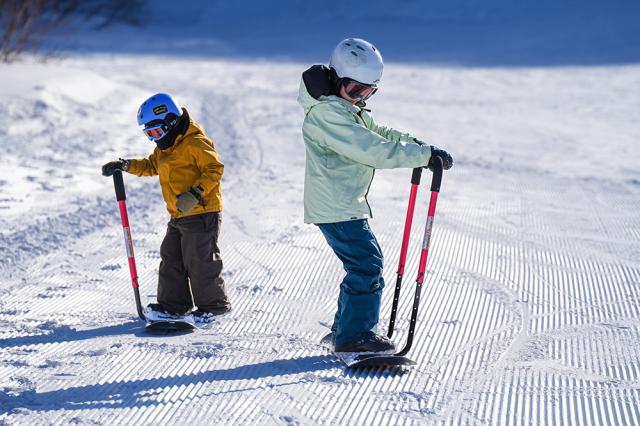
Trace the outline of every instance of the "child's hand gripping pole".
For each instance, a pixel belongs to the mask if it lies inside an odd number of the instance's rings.
[[[133,246],[126,205],[126,195],[123,181],[122,172],[116,169],[113,173],[113,178],[116,196],[118,202],[121,220],[123,228],[130,273],[136,304],[138,315],[140,319],[145,320],[145,317],[142,311],[138,282],[138,278],[134,254]]]

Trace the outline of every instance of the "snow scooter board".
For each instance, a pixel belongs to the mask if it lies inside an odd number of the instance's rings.
[[[408,358],[403,356],[398,356],[394,354],[370,353],[348,352],[334,352],[332,340],[333,333],[328,333],[320,342],[321,345],[332,351],[333,355],[337,357],[347,368],[370,368],[374,369],[379,368],[390,368],[416,365],[416,363]]]
[[[146,318],[145,328],[151,330],[176,331],[201,330],[210,328],[214,321],[204,322],[199,322],[191,315],[187,315],[181,318],[154,319]]]
[[[145,328],[152,330],[175,331],[182,331],[193,330],[199,328],[196,323],[192,314],[181,316],[171,315],[145,308],[143,312],[146,321]]]
[[[337,352],[333,351],[332,334],[330,333],[321,340],[321,344],[332,350],[336,357],[349,368],[388,368],[417,365],[414,361],[406,357],[412,345],[415,331],[422,287],[425,279],[427,261],[437,201],[441,185],[443,170],[443,163],[439,157],[435,157],[433,162],[429,166],[433,173],[431,185],[431,192],[420,257],[414,298],[406,344],[403,349],[394,354]],[[402,280],[403,279],[418,188],[421,181],[422,167],[413,169],[411,181],[411,188],[402,242],[392,307],[387,336],[391,340],[394,330]]]
[[[143,308],[140,299],[140,289],[138,283],[138,272],[136,268],[136,259],[133,253],[133,241],[131,237],[131,229],[129,225],[129,216],[127,212],[127,195],[124,188],[124,183],[121,170],[116,170],[113,174],[113,185],[116,191],[116,198],[120,212],[120,219],[122,223],[122,229],[124,232],[124,243],[127,250],[127,257],[129,264],[129,273],[131,276],[131,285],[135,299],[139,318],[145,322],[145,328],[149,330],[182,331],[201,329],[208,328],[213,321],[202,321],[198,322],[192,314],[182,316],[166,314],[149,308]]]
[[[214,321],[198,321],[193,314],[188,314],[181,316],[169,314],[151,309],[148,307],[143,309],[143,313],[146,321],[145,328],[152,330],[175,331],[184,331],[206,329],[210,327]]]
[[[184,331],[205,328],[210,324],[197,324],[193,315],[187,315],[183,317],[178,317],[170,315],[163,317],[161,313],[156,311],[151,312],[148,307],[143,309],[140,296],[137,270],[134,253],[133,245],[126,204],[126,194],[121,170],[116,170],[113,174],[114,185],[124,234],[124,238],[132,286],[138,315],[141,320],[145,321],[145,329],[152,330],[177,331]]]
[[[349,368],[359,369],[360,368],[371,368],[373,369],[380,368],[384,369],[389,368],[408,367],[416,365],[417,363],[406,357],[393,354],[360,353],[340,352],[334,352],[335,356],[339,359]]]
[[[146,329],[152,330],[175,331],[181,331],[194,330],[198,328],[195,324],[185,320],[147,320],[145,326]]]

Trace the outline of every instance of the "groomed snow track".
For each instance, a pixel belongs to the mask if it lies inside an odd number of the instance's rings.
[[[574,256],[579,245],[565,235],[548,236],[551,226],[532,212],[508,230],[490,223],[502,210],[523,208],[527,198],[523,187],[508,207],[490,190],[483,194],[503,207],[485,213],[470,203],[447,200],[446,189],[436,230],[415,345],[411,353],[420,366],[408,373],[346,372],[316,344],[332,311],[340,269],[313,228],[303,228],[272,243],[256,244],[222,240],[235,310],[219,320],[213,330],[178,336],[150,336],[142,331],[140,322],[125,314],[134,308],[120,249],[103,235],[86,236],[74,245],[99,248],[105,259],[98,273],[47,278],[44,269],[60,267],[49,260],[38,264],[38,283],[24,283],[3,294],[2,382],[7,384],[1,402],[6,422],[38,423],[39,416],[46,413],[43,423],[67,423],[76,418],[84,423],[133,424],[218,423],[254,424],[266,421],[288,423],[406,423],[445,419],[472,423],[633,424],[640,422],[638,379],[638,287],[640,271],[621,262],[592,255]],[[157,260],[151,253],[160,236],[138,234],[138,247],[144,294],[150,293]],[[373,223],[391,263],[398,250],[398,220]],[[407,279],[397,336],[403,337],[412,288]],[[610,235],[625,235],[635,219],[628,216],[621,227],[607,228]],[[629,252],[623,240],[607,245],[612,254]],[[116,302],[117,319],[101,301],[107,295]],[[470,184],[461,173],[445,185]],[[539,191],[545,199],[564,196],[562,192]],[[595,208],[595,218],[607,218]],[[103,324],[87,328],[83,323]],[[386,276],[392,281],[392,266]]]

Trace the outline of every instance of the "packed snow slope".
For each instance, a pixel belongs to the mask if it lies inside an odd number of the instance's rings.
[[[49,40],[62,54],[45,62],[33,56],[0,68],[0,403],[0,423],[5,424],[595,424],[640,425],[640,95],[638,8],[630,2],[538,2],[536,6],[498,0],[487,2],[374,2],[365,12],[350,1],[317,11],[307,2],[282,1],[276,3],[186,2],[178,10],[169,2],[149,2],[144,28],[113,27],[96,33],[86,28]],[[316,228],[302,223],[304,149],[300,131],[303,115],[296,101],[300,74],[311,63],[324,62],[334,44],[348,35],[363,35],[379,45],[388,60],[382,87],[369,104],[377,120],[449,150],[455,158],[454,168],[445,173],[438,205],[416,336],[410,355],[419,365],[408,372],[345,371],[319,343],[333,316],[342,269]],[[226,165],[223,187],[225,206],[220,244],[234,312],[217,320],[211,329],[188,334],[148,334],[137,319],[112,181],[100,175],[100,166],[110,159],[147,156],[153,148],[134,123],[139,102],[159,90],[173,93],[206,128]],[[168,220],[156,178],[124,177],[144,304],[155,300],[159,246]],[[411,170],[378,171],[371,189],[372,225],[386,254],[386,288],[381,329],[386,329],[409,189]],[[422,229],[426,215],[430,172],[423,174],[395,340],[402,345],[406,336]]]

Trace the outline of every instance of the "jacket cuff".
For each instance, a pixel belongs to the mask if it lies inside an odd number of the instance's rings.
[[[135,159],[132,159],[128,160],[128,166],[126,170],[127,172],[132,174],[136,174],[140,173],[140,166],[139,168],[140,161]]]

